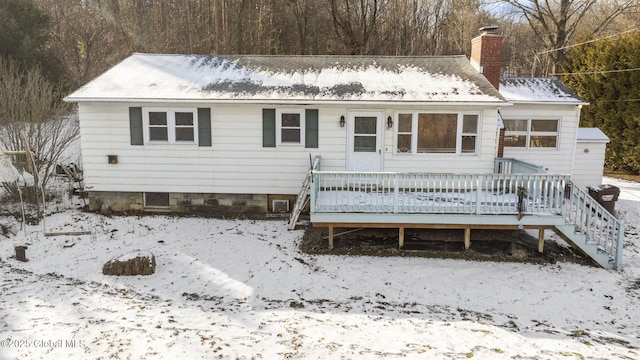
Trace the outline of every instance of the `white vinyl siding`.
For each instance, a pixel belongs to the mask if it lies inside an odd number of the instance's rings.
[[[576,105],[548,105],[544,106],[532,104],[514,104],[514,106],[501,108],[501,112],[503,119],[550,119],[548,120],[556,119],[558,123],[556,147],[504,147],[504,157],[509,158],[514,158],[536,164],[544,167],[548,173],[561,174],[571,174],[576,144],[577,132],[580,110]]]
[[[197,144],[145,143],[141,145],[130,145],[129,107],[161,108],[142,103],[116,105],[112,103],[83,103],[79,105],[84,174],[87,187],[95,191],[157,192],[259,194],[297,194],[309,166],[309,156],[322,155],[321,169],[325,170],[346,171],[347,128],[339,125],[339,118],[352,110],[383,110],[384,118],[402,112],[401,108],[382,109],[378,107],[351,109],[344,106],[301,106],[292,110],[318,109],[319,148],[310,149],[294,146],[262,147],[262,105],[205,104],[166,105],[167,109],[194,109],[204,106],[211,109],[211,146],[202,147]],[[496,109],[477,110],[479,114],[477,151],[475,156],[458,156],[453,162],[450,154],[430,154],[426,157],[394,153],[394,129],[385,129],[383,143],[384,171],[483,173],[492,172],[495,153],[496,127]],[[118,164],[109,164],[107,155],[118,155]]]
[[[576,145],[576,149],[573,167],[571,177],[572,181],[577,185],[583,188],[590,186],[594,186],[602,184],[603,173],[605,158],[606,146],[606,142],[600,141],[581,141],[579,140]]]
[[[134,104],[118,106],[111,104],[80,104],[81,139],[86,185],[94,191],[182,192],[189,193],[286,194],[297,194],[309,166],[309,153],[322,155],[324,168],[337,170],[345,168],[346,133],[333,118],[339,118],[344,109],[320,109],[319,132],[325,136],[320,142],[321,149],[302,149],[298,146],[284,146],[276,148],[263,148],[261,127],[262,107],[257,105],[212,105],[211,118],[212,147],[200,147],[196,144],[145,143],[138,146],[130,145],[129,107],[141,106],[145,109],[145,104]],[[108,164],[107,155],[118,155],[118,164]]]

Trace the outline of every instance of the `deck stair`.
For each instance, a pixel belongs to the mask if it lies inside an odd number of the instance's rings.
[[[604,268],[618,270],[622,269],[622,256],[624,229],[621,223],[614,215],[609,212],[585,191],[569,182],[567,198],[563,209],[564,225],[556,225],[553,230],[570,245],[592,259]]]
[[[313,160],[310,159],[310,167],[304,180],[289,219],[289,230],[294,230],[297,224],[298,219],[300,214],[302,210],[308,202],[308,198],[310,187],[310,185],[313,180],[313,171],[319,169],[320,163],[320,156],[316,156]]]

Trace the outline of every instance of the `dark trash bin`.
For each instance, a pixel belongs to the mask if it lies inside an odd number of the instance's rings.
[[[593,198],[609,212],[614,215],[615,208],[615,204],[618,199],[620,191],[618,187],[612,185],[606,184],[596,186],[589,186],[588,188],[590,196]]]
[[[25,246],[17,246],[15,247],[16,257],[15,255],[16,260],[20,261],[25,262],[27,261],[26,256],[26,251],[27,247]]]

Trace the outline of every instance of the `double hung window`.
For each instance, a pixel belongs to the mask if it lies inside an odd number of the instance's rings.
[[[143,114],[146,126],[145,137],[145,142],[156,143],[177,143],[192,144],[197,142],[197,114],[196,109],[157,109],[149,108],[144,110]]]
[[[277,112],[278,139],[278,143],[282,145],[288,144],[289,145],[304,145],[304,137],[301,135],[304,134],[304,111],[295,110],[291,111],[284,110]]]

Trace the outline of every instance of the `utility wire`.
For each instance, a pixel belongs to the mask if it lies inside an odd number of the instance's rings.
[[[600,100],[590,101],[589,103],[593,104],[596,103],[606,103],[625,102],[640,102],[640,98],[635,98],[637,99],[627,99],[609,100]]]
[[[624,35],[628,33],[635,32],[640,30],[640,28],[635,28],[623,32],[607,36],[602,38],[594,39],[588,41],[567,46],[555,49],[543,51],[535,54],[542,54],[570,48],[591,43],[607,39]],[[581,72],[559,73],[555,73],[550,75],[557,76],[580,75],[600,74],[628,72],[640,70],[640,68],[634,68],[630,69],[606,70],[597,71]]]
[[[640,70],[640,68],[631,68],[633,69],[629,69],[607,70],[596,71],[582,72],[578,72],[562,73],[558,73],[550,74],[555,76],[562,75],[560,76],[571,75],[584,75],[595,74],[616,73],[625,72],[636,71]]]
[[[621,36],[628,33],[635,32],[640,30],[640,28],[635,28],[623,32],[610,35],[602,38],[594,39],[580,43],[569,45],[562,47],[554,49],[547,50],[536,53],[537,54],[543,54],[553,52],[570,48],[595,42],[615,37]]]

